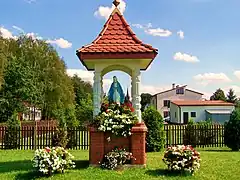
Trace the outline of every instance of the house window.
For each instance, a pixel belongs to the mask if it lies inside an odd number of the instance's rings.
[[[163,105],[164,103],[164,107],[168,107],[169,109],[170,105],[170,100],[164,100]]]
[[[177,113],[175,111],[175,119],[177,117]]]
[[[163,115],[164,113],[164,118],[165,118],[169,116],[169,111],[164,111]]]
[[[191,117],[195,118],[196,116],[196,112],[191,112]]]
[[[176,90],[176,94],[184,94],[184,88],[179,88],[177,89]]]

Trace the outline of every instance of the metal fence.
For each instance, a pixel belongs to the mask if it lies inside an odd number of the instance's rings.
[[[19,128],[13,129],[14,133],[8,134],[8,130],[7,127],[0,127],[0,133],[2,138],[0,140],[0,149],[22,149],[20,150],[36,149],[48,147],[52,147],[53,146],[53,142],[54,134],[55,136],[57,130],[56,127],[43,127],[26,126]],[[69,148],[69,149],[82,150],[87,150],[89,146],[89,132],[83,128],[79,127],[80,128],[71,128],[67,129],[69,142],[71,142]]]
[[[224,147],[224,125],[208,125],[210,126],[202,125],[194,125],[190,126],[182,125],[165,125],[164,128],[166,139],[165,143],[165,147],[185,144],[186,145],[192,145],[196,147]],[[8,131],[7,127],[2,126],[0,129],[0,149],[12,149],[8,147],[12,147],[15,149],[27,150],[30,149],[35,149],[53,146],[53,137],[57,130],[56,127],[46,126],[25,126],[20,128],[14,129],[14,133],[11,134],[11,136],[7,135]],[[89,150],[89,132],[83,128],[79,127],[77,128],[72,128],[68,129],[68,138],[71,143],[68,149],[83,150]],[[11,139],[5,139],[9,137]],[[16,144],[10,144],[14,142]],[[5,143],[8,142],[8,144]]]
[[[190,125],[192,126],[186,125],[165,125],[164,128],[166,136],[166,140],[165,147],[179,145],[192,145],[196,147],[221,147],[225,146],[224,143],[224,125]]]

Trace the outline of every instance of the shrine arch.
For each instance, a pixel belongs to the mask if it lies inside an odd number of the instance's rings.
[[[114,71],[119,71],[124,72],[130,76],[131,78],[132,74],[132,69],[129,68],[129,67],[122,65],[118,64],[116,65],[112,65],[105,67],[102,71],[102,77],[108,73]]]

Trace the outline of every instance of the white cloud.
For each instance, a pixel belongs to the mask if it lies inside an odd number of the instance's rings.
[[[145,25],[137,24],[132,24],[132,26],[140,29],[143,29],[146,34],[154,36],[164,37],[168,37],[172,35],[172,32],[169,30],[164,29],[160,28],[151,28],[153,27],[151,23],[149,23]]]
[[[199,59],[195,56],[190,55],[185,53],[178,52],[174,55],[173,59],[174,57],[174,60],[181,61],[189,62],[190,63],[194,63],[199,62]]]
[[[204,74],[199,74],[193,77],[194,80],[198,81],[199,84],[207,86],[205,85],[207,85],[211,83],[216,83],[231,82],[231,80],[226,74],[222,73],[206,73]]]
[[[23,0],[26,2],[30,4],[35,3],[37,1],[35,0]]]
[[[98,7],[98,9],[99,10],[95,11],[94,16],[101,18],[103,18],[108,19],[110,15],[115,8],[115,5],[110,6],[112,7],[106,6],[102,6]],[[121,13],[123,14],[126,8],[126,2],[122,0],[120,0],[120,5],[118,7]]]
[[[17,26],[12,26],[12,27],[21,33],[24,33],[24,30],[21,28]]]
[[[67,48],[71,48],[72,47],[72,43],[62,38],[58,38],[60,39],[51,40],[47,40],[46,42],[51,44],[55,44],[61,48],[66,49]]]
[[[180,39],[184,39],[184,32],[181,30],[177,32],[177,36],[178,35]]]
[[[94,73],[90,71],[79,69],[67,69],[67,73],[70,77],[74,77],[72,76],[76,75],[82,79],[83,80],[91,83],[92,85],[94,81]],[[103,78],[103,88],[104,92],[107,92],[112,82],[112,80],[110,79],[105,78],[104,80]]]
[[[239,80],[240,78],[240,71],[235,71],[234,74]]]
[[[16,39],[16,36],[13,36],[12,32],[11,32],[7,29],[3,28],[5,27],[0,27],[0,35],[5,39]]]
[[[146,29],[145,32],[147,34],[154,36],[164,37],[168,37],[172,35],[172,32],[171,31],[159,28],[154,28],[156,29],[152,28],[148,28],[150,29]]]
[[[153,95],[160,92],[167,90],[171,88],[170,86],[157,86],[151,85],[141,84],[141,93],[148,93],[152,95]]]
[[[27,33],[26,36],[29,37],[30,37],[34,40],[39,39],[37,40],[42,40],[43,38],[36,33],[30,32],[32,33]]]

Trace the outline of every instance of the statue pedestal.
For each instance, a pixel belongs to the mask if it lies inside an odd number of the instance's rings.
[[[132,128],[132,135],[128,137],[117,137],[112,134],[113,133],[106,132],[106,133],[99,131],[94,128],[90,127],[90,146],[89,155],[90,165],[93,166],[99,166],[105,154],[113,150],[116,146],[121,148],[125,148],[127,151],[132,152],[133,156],[137,159],[131,161],[131,165],[136,166],[145,167],[146,165],[145,139],[146,135],[147,129],[144,123],[139,123]],[[110,140],[109,142],[109,138],[110,136]]]

